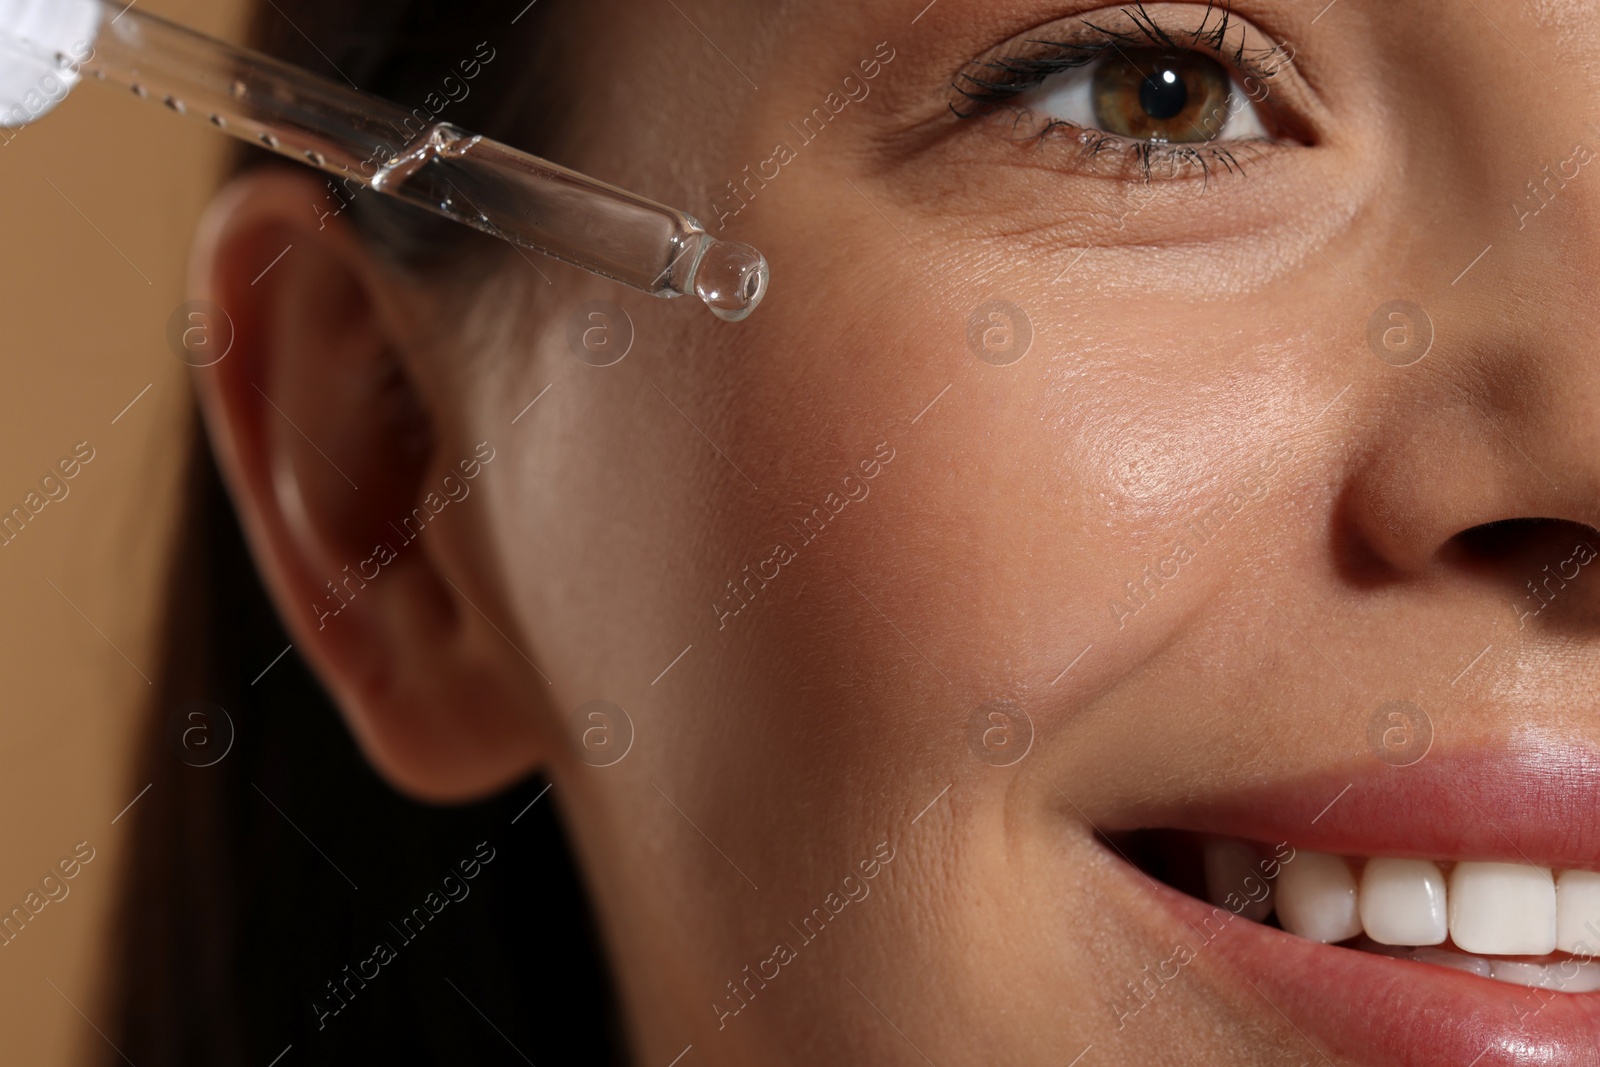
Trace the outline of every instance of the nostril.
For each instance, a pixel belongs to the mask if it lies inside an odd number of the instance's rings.
[[[1502,588],[1522,628],[1542,616],[1544,620],[1590,618],[1600,613],[1600,568],[1594,565],[1600,554],[1600,532],[1588,524],[1548,518],[1517,518],[1486,523],[1461,532],[1447,542],[1440,553],[1444,562]]]
[[[1488,562],[1524,555],[1542,543],[1566,539],[1557,528],[1564,526],[1574,527],[1578,525],[1560,520],[1540,518],[1515,518],[1486,523],[1458,533],[1446,547],[1448,555],[1453,548],[1462,562],[1477,560]]]
[[[1494,570],[1532,566],[1535,570],[1571,555],[1575,546],[1586,543],[1600,543],[1600,531],[1586,524],[1551,518],[1518,518],[1489,522],[1460,532],[1444,546],[1441,554],[1450,561],[1469,566]]]

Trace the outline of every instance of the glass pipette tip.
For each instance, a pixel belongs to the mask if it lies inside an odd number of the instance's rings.
[[[0,0],[0,126],[17,127],[39,119],[81,80],[105,82],[333,176],[342,201],[364,189],[411,203],[507,241],[658,297],[694,294],[723,321],[741,321],[765,296],[770,268],[761,253],[746,243],[717,240],[693,216],[449,124],[419,121],[417,113],[267,56],[226,44],[148,13],[102,0]]]

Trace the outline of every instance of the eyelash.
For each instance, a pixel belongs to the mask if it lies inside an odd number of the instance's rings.
[[[964,108],[951,101],[949,108],[957,119],[969,119],[991,115],[1006,108],[1017,97],[1043,84],[1050,77],[1084,67],[1124,47],[1159,47],[1201,52],[1232,66],[1237,74],[1267,84],[1293,53],[1282,46],[1247,49],[1243,31],[1230,49],[1227,42],[1232,16],[1226,4],[1210,0],[1200,24],[1196,29],[1167,29],[1138,2],[1120,10],[1136,27],[1132,32],[1105,28],[1083,18],[1079,39],[1062,41],[1030,39],[1025,44],[1054,51],[1036,55],[1007,57],[975,63],[956,77],[951,87],[969,105]],[[1082,160],[1094,160],[1111,150],[1134,164],[1144,181],[1178,177],[1181,166],[1199,166],[1203,180],[1209,182],[1214,165],[1233,175],[1244,171],[1238,154],[1263,147],[1260,141],[1190,144],[1138,140],[1049,117],[1038,130],[1015,140],[1042,143],[1053,135],[1074,134]],[[1024,108],[1014,108],[1013,131],[1033,114]],[[1168,164],[1165,174],[1157,174],[1157,162]]]

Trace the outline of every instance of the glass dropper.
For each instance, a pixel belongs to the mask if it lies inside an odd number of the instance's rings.
[[[420,122],[417,113],[253,51],[237,48],[142,11],[101,0],[0,0],[0,126],[26,125],[54,106],[82,77],[120,87],[259,146],[328,173],[345,200],[362,188],[399,199],[659,298],[695,294],[721,319],[739,322],[753,311],[765,293],[770,271],[763,255],[747,244],[717,240],[690,215],[446,123]]]

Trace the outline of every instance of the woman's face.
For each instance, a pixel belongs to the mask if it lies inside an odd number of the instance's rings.
[[[658,302],[541,261],[519,337],[478,381],[462,419],[499,453],[484,482],[518,645],[539,668],[529,707],[560,720],[570,743],[550,768],[596,899],[642,1063],[1019,1064],[1594,1063],[1593,1010],[1574,998],[1315,943],[1253,920],[1252,898],[1308,852],[1466,860],[1600,869],[1595,646],[1600,578],[1589,573],[1600,466],[1594,294],[1600,270],[1600,4],[1579,0],[1520,3],[1158,3],[1132,9],[1073,2],[738,5],[722,0],[636,5],[590,5],[573,37],[582,86],[564,162],[693,212],[717,235],[754,243],[773,266],[766,303],[743,325],[721,324],[692,301]],[[1198,845],[1213,833],[1257,848],[1233,870],[1213,845],[1210,903]],[[1108,124],[1167,134],[1166,147],[1078,133]]]

